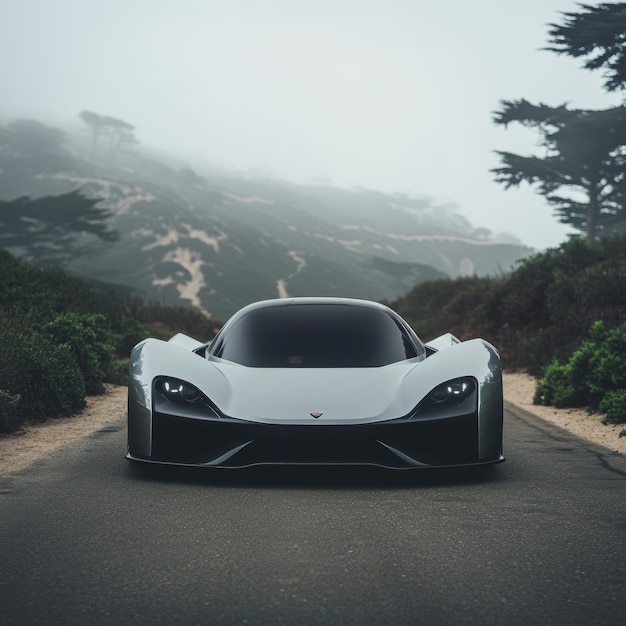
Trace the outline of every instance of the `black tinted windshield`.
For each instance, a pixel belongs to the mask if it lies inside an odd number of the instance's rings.
[[[215,347],[216,356],[251,367],[376,367],[408,359],[417,356],[415,347],[406,333],[389,314],[382,310],[359,306],[306,304],[302,305],[275,306],[253,310],[242,317],[224,336]]]

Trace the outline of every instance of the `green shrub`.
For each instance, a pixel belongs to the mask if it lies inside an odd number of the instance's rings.
[[[129,359],[120,359],[114,361],[111,368],[111,372],[106,382],[117,385],[124,386],[128,385],[129,373]]]
[[[39,337],[21,355],[21,378],[15,386],[22,398],[22,406],[28,420],[42,421],[49,417],[58,417],[72,414],[85,407],[85,383],[81,372],[68,346],[56,346]]]
[[[505,361],[509,366],[527,368],[533,375],[541,375],[554,358],[564,363],[588,336],[589,327],[597,320],[602,320],[609,327],[615,327],[624,321],[626,309],[626,236],[610,238],[594,244],[589,244],[581,238],[573,238],[559,247],[523,260],[514,272],[504,281],[499,295],[503,325],[496,344],[506,357]]]
[[[19,394],[13,395],[4,390],[0,389],[0,432],[12,432],[18,429],[24,422],[24,417],[21,410],[20,403],[20,398]]]
[[[593,411],[607,412],[607,421],[618,423],[626,420],[626,322],[617,328],[608,329],[602,321],[593,323],[590,333],[590,340],[583,343],[564,365],[555,360],[546,369],[544,380],[537,385],[534,401],[538,404],[553,405],[559,407],[588,407]]]
[[[85,406],[85,395],[102,392],[104,382],[126,385],[128,381],[128,356],[132,347],[151,333],[148,329],[152,324],[158,326],[166,339],[179,331],[200,338],[212,339],[221,323],[190,307],[149,304],[128,289],[103,283],[88,283],[58,269],[38,269],[23,262],[0,248],[0,381],[0,431],[14,430],[25,421],[39,421],[47,418],[73,414]]]
[[[123,357],[128,356],[135,345],[150,335],[149,331],[145,324],[127,315],[116,316],[112,330],[111,340],[115,348],[115,353],[119,356]],[[113,382],[111,379],[106,382]]]
[[[556,359],[548,366],[543,382],[537,385],[534,397],[534,404],[551,405],[558,407],[584,406],[584,401],[580,403],[576,400],[576,389],[572,381],[571,368],[569,364],[560,364]]]
[[[620,389],[620,390],[608,392],[600,402],[598,408],[599,412],[606,414],[602,421],[606,424],[611,423],[626,423],[626,389]]]
[[[0,249],[0,308],[13,311],[24,321],[31,323],[42,323],[53,318],[58,314],[65,311],[88,312],[97,310],[99,303],[98,298],[87,283],[59,269],[42,269],[33,267],[14,257],[6,251]]]
[[[67,346],[74,356],[83,376],[87,394],[99,394],[104,392],[103,384],[110,374],[114,348],[110,342],[111,337],[107,327],[107,320],[102,314],[82,314],[69,312],[60,314],[51,322],[43,326],[42,330],[58,345]]]
[[[500,326],[499,305],[497,294],[500,287],[500,279],[476,276],[454,279],[439,279],[426,281],[417,285],[398,301],[385,303],[406,319],[423,339],[428,340],[446,332],[450,332],[460,338],[465,339],[481,336],[495,342],[497,330]]]
[[[617,390],[626,388],[626,322],[617,328],[609,329],[601,322],[597,322],[592,328],[591,334],[592,344],[598,347],[590,357],[588,376],[590,393],[593,403],[599,403],[607,390]]]
[[[20,320],[13,318],[0,309],[0,353],[3,357],[0,361],[0,385],[5,392],[13,396],[20,396],[19,407],[22,419],[40,421],[47,418],[72,414],[85,406],[85,383],[81,372],[71,351],[67,345],[55,345],[46,334],[39,333]]]

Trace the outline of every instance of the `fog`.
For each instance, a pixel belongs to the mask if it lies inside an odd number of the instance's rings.
[[[432,196],[439,204],[452,203],[477,227],[486,227],[495,234],[508,232],[537,249],[558,245],[570,231],[558,223],[541,197],[526,187],[506,191],[494,182],[490,169],[499,165],[494,149],[529,154],[539,149],[531,130],[495,128],[491,118],[501,99],[525,98],[533,102],[591,108],[609,108],[620,100],[603,92],[600,74],[581,69],[581,61],[540,50],[547,44],[547,23],[562,21],[559,12],[578,10],[575,1],[543,0],[510,3],[499,0],[233,0],[0,0],[0,115],[4,121],[16,117],[33,117],[47,123],[79,126],[78,112],[85,109],[120,118],[134,125],[141,144],[173,152],[198,168],[207,161],[240,171],[255,171],[297,182],[326,181],[335,185]]]

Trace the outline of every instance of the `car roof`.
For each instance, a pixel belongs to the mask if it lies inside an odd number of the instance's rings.
[[[233,327],[238,320],[252,311],[260,309],[278,307],[286,307],[294,305],[325,305],[367,308],[381,311],[386,313],[402,323],[412,335],[418,345],[422,345],[421,341],[405,320],[397,313],[390,308],[380,303],[373,301],[361,299],[344,297],[310,297],[293,297],[269,299],[255,302],[241,308],[226,321],[218,335],[221,335]]]
[[[342,297],[290,297],[286,298],[280,298],[264,300],[252,303],[244,307],[236,314],[246,312],[254,309],[277,306],[304,305],[335,305],[358,306],[388,311],[392,310],[386,306],[377,302],[361,299]]]
[[[425,353],[425,348],[423,343],[405,320],[390,308],[378,302],[362,299],[343,297],[288,297],[263,300],[255,302],[243,307],[227,320],[211,343],[211,353],[215,354],[220,353],[223,344],[242,320],[252,313],[275,310],[277,316],[281,323],[285,323],[285,316],[279,314],[278,309],[282,309],[288,319],[291,315],[286,311],[290,307],[294,308],[293,312],[296,318],[300,320],[299,313],[306,313],[302,311],[296,312],[295,307],[326,307],[328,313],[332,315],[331,309],[335,309],[335,313],[339,313],[338,308],[344,308],[344,312],[351,316],[348,310],[352,309],[357,318],[362,317],[358,314],[368,311],[393,319],[401,332],[410,339],[418,355]],[[275,318],[274,314],[270,312],[270,318]],[[322,312],[316,310],[316,314]]]

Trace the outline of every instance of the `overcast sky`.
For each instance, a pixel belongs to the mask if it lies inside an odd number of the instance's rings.
[[[501,99],[523,99],[555,105],[566,103],[583,108],[606,108],[620,103],[620,98],[603,93],[601,75],[580,68],[580,61],[541,50],[547,43],[547,23],[561,21],[560,11],[578,10],[575,2],[567,0],[527,0],[513,3],[500,0],[144,0],[0,0],[0,116],[33,117],[49,123],[78,122],[77,112],[86,109],[123,119],[136,126],[136,135],[143,144],[172,151],[194,164],[205,158],[228,167],[261,169],[296,183],[324,177],[336,185],[431,196],[439,203],[452,202],[475,226],[514,233],[521,241],[538,249],[560,244],[568,228],[558,224],[541,197],[527,187],[505,191],[495,183],[489,170],[499,164],[494,149],[530,154],[536,150],[536,138],[529,130],[496,128],[490,120]]]

